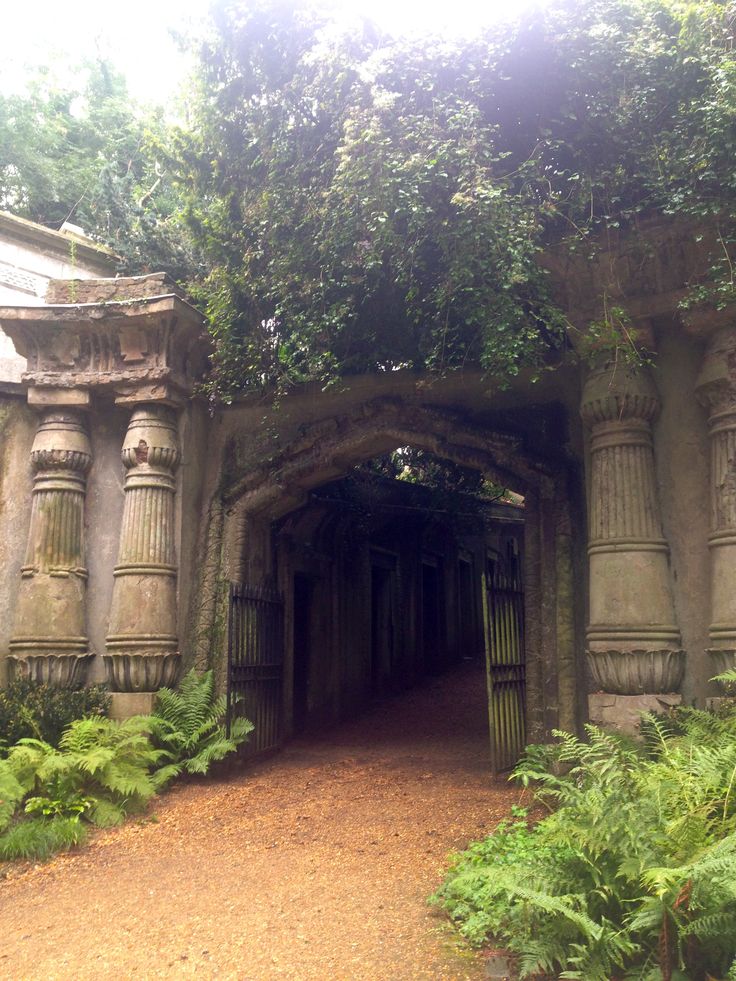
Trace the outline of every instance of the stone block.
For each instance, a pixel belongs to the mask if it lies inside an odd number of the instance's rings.
[[[588,695],[589,718],[591,722],[602,727],[633,735],[637,735],[639,722],[642,714],[648,713],[663,714],[671,708],[682,703],[682,696],[677,693],[626,695],[613,695],[601,692]]]
[[[486,977],[495,981],[510,981],[517,976],[514,964],[513,956],[496,952],[490,954],[486,962]]]
[[[72,388],[60,389],[31,386],[28,391],[28,404],[35,407],[73,407],[82,409],[90,407],[91,403],[90,389],[82,388]]]
[[[148,715],[152,713],[156,697],[156,692],[113,692],[111,698],[110,718],[121,721],[137,715]]]
[[[728,696],[715,696],[706,699],[706,709],[709,711],[716,712],[722,709],[732,708],[736,707],[736,698]]]

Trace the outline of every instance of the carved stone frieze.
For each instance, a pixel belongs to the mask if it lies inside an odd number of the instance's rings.
[[[159,390],[156,399],[173,401],[191,391],[193,380],[204,365],[209,344],[203,331],[203,319],[176,291],[174,286],[161,275],[126,280],[127,287],[115,287],[117,280],[60,281],[51,283],[50,295],[54,302],[44,307],[0,307],[0,323],[18,351],[28,360],[23,382],[37,388],[63,389],[85,387],[95,390],[113,389],[131,392],[142,384],[155,385]]]

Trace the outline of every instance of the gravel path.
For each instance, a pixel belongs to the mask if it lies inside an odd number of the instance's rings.
[[[280,978],[328,981],[479,981],[484,975],[482,958],[462,948],[442,916],[428,908],[426,899],[441,877],[448,852],[491,830],[520,796],[504,782],[492,783],[487,772],[484,679],[478,670],[464,669],[380,705],[350,724],[317,737],[296,741],[271,760],[247,769],[237,766],[224,776],[178,786],[157,802],[149,817],[94,836],[88,846],[44,865],[13,869],[0,884],[0,979],[228,978],[249,981]]]

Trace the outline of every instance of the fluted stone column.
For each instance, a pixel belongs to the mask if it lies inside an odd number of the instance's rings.
[[[179,663],[177,632],[175,530],[175,473],[180,461],[176,421],[173,411],[163,405],[143,404],[133,411],[123,446],[122,457],[126,470],[124,507],[105,659],[109,684],[114,692],[151,692],[175,682]]]
[[[87,572],[84,553],[84,510],[87,474],[91,464],[91,451],[82,413],[72,408],[59,407],[45,410],[32,446],[31,459],[34,475],[31,519],[25,561],[23,565],[9,658],[14,676],[60,687],[71,687],[81,682],[86,661],[90,656],[86,631],[86,588]]]
[[[670,579],[668,548],[662,529],[655,474],[651,426],[659,411],[659,401],[652,379],[646,371],[609,366],[592,372],[584,388],[581,413],[591,433],[591,459],[589,520],[590,623],[587,634],[587,656],[594,683],[604,692],[620,695],[634,695],[678,692],[684,671],[684,654],[675,618]]]
[[[736,327],[727,327],[713,336],[708,346],[698,381],[697,393],[701,403],[707,408],[710,440],[711,528],[709,539],[711,562],[711,622],[709,633],[714,674],[736,667],[736,356]]]

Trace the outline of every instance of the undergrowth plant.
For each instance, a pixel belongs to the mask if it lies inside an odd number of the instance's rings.
[[[77,719],[90,716],[107,716],[110,704],[110,694],[104,687],[99,685],[77,690],[57,688],[25,679],[15,679],[0,691],[0,754],[22,738],[36,738],[56,746],[65,728]]]
[[[127,815],[142,811],[157,792],[173,778],[183,772],[204,774],[212,763],[237,749],[254,726],[244,718],[234,722],[229,738],[223,729],[224,699],[216,695],[211,671],[200,677],[192,671],[184,679],[178,692],[163,688],[159,694],[156,713],[119,722],[95,715],[75,720],[64,729],[56,746],[41,738],[22,738],[7,750],[6,758],[0,760],[0,860],[19,858],[45,859],[60,849],[69,848],[85,840],[87,824],[106,827],[121,823]]]
[[[161,786],[183,772],[191,774],[205,774],[213,763],[236,751],[253,729],[252,723],[244,718],[233,718],[228,736],[223,725],[226,708],[225,696],[216,696],[213,672],[209,670],[200,676],[192,669],[182,680],[178,690],[162,688],[158,693],[155,711],[151,718],[153,735],[164,763],[155,775],[156,785]]]
[[[682,710],[671,720],[648,719],[643,748],[589,725],[586,741],[558,731],[554,746],[529,747],[513,776],[524,785],[535,787],[537,798],[549,808],[549,814],[534,826],[522,815],[500,826],[495,834],[454,858],[450,873],[434,897],[473,943],[491,939],[518,954],[522,978],[546,974],[583,981],[654,981],[673,981],[736,978],[736,712],[720,718],[694,710]]]

